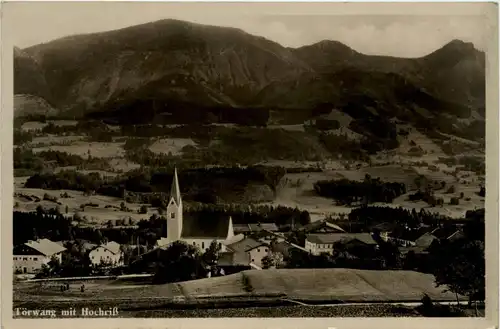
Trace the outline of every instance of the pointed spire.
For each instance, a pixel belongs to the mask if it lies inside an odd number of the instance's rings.
[[[181,197],[178,179],[177,170],[175,166],[174,171],[174,175],[171,187],[170,198],[170,199],[174,198],[174,200],[178,206],[181,202]]]

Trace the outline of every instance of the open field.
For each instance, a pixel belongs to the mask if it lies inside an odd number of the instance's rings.
[[[46,134],[48,135],[34,137],[31,143],[29,144],[41,147],[47,146],[68,145],[85,140],[85,136],[79,136],[75,135],[65,136],[52,135]]]
[[[109,220],[118,220],[131,218],[135,220],[147,219],[158,211],[154,208],[148,208],[148,214],[140,214],[136,211],[140,210],[141,204],[126,204],[133,212],[127,212],[119,210],[121,202],[123,202],[123,199],[100,195],[83,196],[83,192],[71,190],[51,190],[33,189],[20,187],[16,187],[15,193],[31,196],[36,196],[42,200],[38,202],[30,201],[23,197],[19,196],[14,196],[14,203],[19,206],[14,210],[21,211],[35,211],[39,205],[47,209],[54,208],[59,205],[55,202],[43,200],[43,195],[46,193],[51,196],[58,197],[61,204],[59,206],[62,212],[65,213],[65,206],[69,207],[67,215],[72,215],[77,212],[83,217],[86,217],[89,223],[103,224]],[[82,210],[80,206],[89,203],[97,204],[99,207],[87,206]],[[67,193],[70,198],[60,198],[61,193]],[[24,178],[15,178],[20,185]]]
[[[153,144],[149,146],[149,150],[155,153],[162,154],[167,154],[171,153],[173,155],[178,155],[182,153],[182,148],[189,145],[194,146],[198,145],[191,139],[187,138],[169,138],[167,139],[160,139],[156,140]]]
[[[48,302],[72,302],[113,301],[152,301],[156,303],[164,302],[191,303],[195,301],[202,303],[219,298],[233,299],[237,301],[247,301],[259,297],[269,301],[287,299],[307,303],[394,302],[419,302],[423,294],[427,294],[435,301],[456,301],[456,296],[451,293],[444,293],[442,288],[435,288],[433,275],[409,271],[375,271],[336,268],[332,269],[286,269],[259,271],[250,270],[226,276],[168,284],[154,285],[136,282],[108,280],[78,281],[72,282],[68,291],[60,292],[60,284],[53,282],[14,282],[14,303],[34,302],[41,300]],[[85,291],[80,293],[79,286],[85,283]]]
[[[37,130],[42,129],[50,123],[54,124],[56,126],[73,126],[77,125],[78,121],[72,120],[47,120],[46,122],[30,121],[24,123],[21,127],[22,130],[27,131]]]
[[[68,145],[58,145],[48,146],[33,148],[33,153],[50,150],[65,152],[72,154],[78,155],[83,157],[89,155],[89,153],[92,157],[103,158],[111,158],[124,157],[125,153],[123,147],[124,143],[100,142],[92,142],[76,141]]]
[[[281,159],[271,159],[273,154],[259,164],[267,166],[282,166],[286,168],[304,168],[309,167],[322,168],[322,172],[290,173],[285,175],[278,187],[273,201],[266,204],[297,207],[310,213],[312,220],[322,219],[332,213],[349,213],[353,208],[335,205],[335,200],[317,196],[312,185],[319,180],[345,179],[361,181],[367,174],[374,178],[379,178],[383,181],[405,183],[409,192],[416,190],[415,179],[420,175],[439,182],[445,182],[447,188],[435,191],[436,197],[442,197],[445,203],[443,207],[431,207],[423,202],[408,202],[408,194],[398,197],[390,206],[419,209],[423,208],[446,215],[461,217],[466,211],[482,207],[485,199],[478,196],[479,186],[485,179],[475,173],[461,169],[456,173],[452,173],[460,166],[437,163],[440,157],[447,157],[439,146],[426,136],[410,125],[398,124],[398,128],[410,131],[407,137],[398,136],[400,146],[395,150],[379,152],[371,157],[372,164],[355,161],[347,161],[330,157],[322,158],[315,161],[287,160],[286,156],[292,155],[296,152],[305,152],[306,146],[314,147],[318,146],[318,154],[323,155],[327,154],[323,148],[307,134],[303,133],[304,127],[301,123],[293,125],[269,125],[268,130],[279,129],[288,131],[292,135],[270,134],[282,138],[285,145],[293,144],[298,137],[301,143],[306,135],[308,140],[304,148],[292,149]],[[78,170],[85,173],[97,172],[104,176],[113,176],[139,168],[140,164],[131,162],[125,158],[124,143],[129,137],[123,136],[110,143],[84,141],[85,136],[63,136],[48,135],[35,137],[31,143],[38,146],[33,151],[55,150],[78,155],[86,158],[90,152],[91,157],[105,158],[114,172],[99,170]],[[158,138],[148,149],[155,153],[181,155],[184,146],[202,147],[190,138]],[[107,219],[126,216],[111,208],[103,209],[107,201],[96,209],[89,210],[92,216],[103,216]],[[341,112],[334,110],[326,117],[339,121],[341,127],[333,133],[339,133],[348,126],[353,118]],[[79,196],[72,200],[61,200],[63,209],[67,205],[72,213],[81,205],[100,196],[85,197]],[[233,149],[234,145],[215,145],[215,149],[221,152],[238,153],[238,149]],[[425,153],[420,157],[407,155],[414,142]],[[27,204],[21,200],[16,200],[20,205],[20,209],[29,210],[35,209],[38,204]],[[464,194],[458,206],[449,205],[450,198],[460,196],[460,192]],[[16,179],[16,192],[24,193],[21,181]],[[257,131],[252,129],[248,143],[255,137],[263,137]],[[76,121],[61,121],[54,124],[65,125],[75,124]],[[117,207],[122,200],[109,201],[109,205]],[[452,185],[456,188],[454,193],[444,193]],[[35,129],[36,123],[25,123],[27,128]],[[41,201],[42,206],[55,206],[51,202]],[[53,170],[76,169],[76,167],[58,167]],[[230,124],[215,124],[219,126],[240,128]],[[224,144],[223,139],[211,140],[215,143]],[[135,210],[140,205],[127,205]],[[41,196],[46,192],[51,195],[52,191],[40,191]],[[218,158],[218,152],[213,155]]]

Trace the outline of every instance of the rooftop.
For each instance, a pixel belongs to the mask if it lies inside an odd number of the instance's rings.
[[[58,253],[63,251],[67,249],[64,247],[48,239],[38,239],[40,240],[33,241],[31,240],[24,244],[36,250],[46,256],[51,256]]]
[[[371,233],[331,233],[327,234],[309,234],[305,237],[309,242],[317,244],[331,244],[342,241],[345,242],[353,240],[357,240],[362,242],[366,244],[374,245],[378,243],[372,238]]]
[[[260,231],[265,230],[273,232],[278,231],[278,228],[276,224],[272,223],[253,223],[249,224],[235,224],[234,227],[234,231],[239,233],[243,233],[260,232]]]
[[[321,230],[332,232],[345,232],[345,230],[338,225],[327,221],[325,220],[321,220],[323,221],[318,221],[310,223],[300,228],[301,231],[308,232],[320,231]]]
[[[250,238],[246,238],[238,242],[228,245],[227,246],[227,247],[235,252],[246,252],[256,248],[260,246],[266,245],[268,245],[263,242]]]

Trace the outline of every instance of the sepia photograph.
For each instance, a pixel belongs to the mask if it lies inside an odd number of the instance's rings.
[[[454,4],[427,4],[426,11],[405,9],[374,12],[337,3],[315,13],[254,4],[166,3],[18,3],[4,6],[10,29],[2,25],[2,41],[9,40],[1,55],[8,56],[12,83],[9,87],[10,107],[2,103],[2,122],[10,136],[1,143],[12,140],[12,158],[2,160],[2,196],[12,204],[3,204],[2,242],[3,273],[9,272],[9,312],[13,319],[236,318],[482,318],[498,303],[497,276],[498,262],[498,72],[488,73],[492,67],[498,71],[497,7],[485,3],[469,4],[468,10],[453,12]]]

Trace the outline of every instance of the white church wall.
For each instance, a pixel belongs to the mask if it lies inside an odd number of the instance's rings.
[[[190,245],[193,245],[199,248],[201,252],[205,252],[209,247],[213,240],[213,239],[186,239],[183,238],[182,241],[183,241]],[[223,242],[225,242],[222,240],[217,240],[221,247],[221,252],[223,252],[227,251],[227,249]]]

